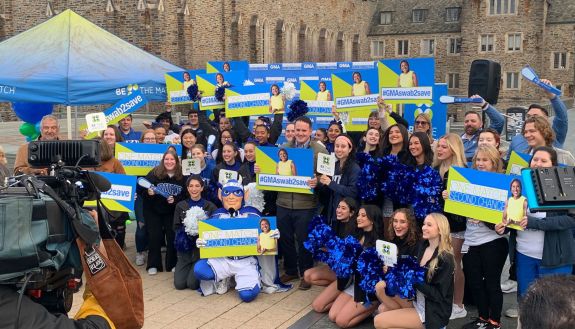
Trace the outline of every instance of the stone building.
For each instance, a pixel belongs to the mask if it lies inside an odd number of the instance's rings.
[[[575,0],[437,0],[433,1],[413,0],[381,0],[372,20],[372,25],[368,35],[370,46],[370,59],[397,57],[413,57],[434,56],[436,60],[436,82],[448,82],[450,95],[466,95],[471,63],[476,59],[489,59],[500,63],[502,76],[498,107],[504,109],[510,106],[523,105],[541,101],[542,93],[530,83],[521,78],[520,71],[526,63],[531,65],[542,78],[548,78],[563,91],[564,97],[573,97],[575,79],[573,52],[575,48]]]
[[[573,50],[575,46],[575,0],[318,0],[115,0],[0,0],[0,41],[24,31],[69,8],[107,30],[151,53],[180,66],[191,69],[205,67],[205,61],[245,59],[253,63],[319,61],[361,61],[385,58],[435,56],[436,60],[436,82],[448,82],[451,94],[466,95],[470,63],[475,59],[492,59],[502,64],[502,83],[499,108],[540,100],[541,92],[520,78],[519,70],[526,64],[530,64],[543,77],[548,77],[564,91],[564,95],[572,96],[575,77]]]

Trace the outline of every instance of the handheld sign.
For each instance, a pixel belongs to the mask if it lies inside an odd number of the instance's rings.
[[[241,183],[242,179],[239,175],[237,171],[222,169],[219,172],[218,181],[220,185],[223,185],[232,179],[237,180]]]
[[[391,267],[397,264],[398,250],[396,245],[390,242],[385,241],[381,240],[376,240],[376,250],[386,266]]]
[[[561,91],[558,89],[550,85],[543,83],[533,69],[528,65],[521,70],[521,74],[528,80],[547,91],[552,93],[556,95],[561,95]]]
[[[336,158],[333,154],[328,154],[318,153],[317,163],[317,167],[316,170],[318,173],[327,175],[333,177],[335,173]]]
[[[193,174],[200,174],[201,172],[201,166],[200,162],[202,162],[198,159],[183,159],[182,162],[182,173],[185,177],[186,176]]]
[[[89,133],[106,130],[107,126],[106,117],[104,113],[102,112],[98,112],[100,113],[92,113],[88,114],[85,116],[87,124],[87,129]]]
[[[445,95],[440,97],[440,102],[444,104],[466,103],[481,103],[484,101],[480,98],[465,98],[461,97],[445,96]]]
[[[166,198],[167,199],[170,195],[159,189],[145,178],[141,177],[137,180],[138,185],[144,188],[148,189],[152,189],[154,192],[155,193],[160,195]]]

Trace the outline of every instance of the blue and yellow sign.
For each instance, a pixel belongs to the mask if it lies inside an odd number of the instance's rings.
[[[510,212],[506,207],[509,199],[514,197],[521,198],[521,188],[522,182],[519,177],[490,172],[485,172],[467,168],[461,168],[451,167],[449,170],[449,175],[447,191],[449,196],[445,201],[444,211],[482,221],[497,224],[502,222],[505,211]],[[519,181],[519,188],[514,190],[517,195],[512,195],[513,188],[512,183]],[[517,216],[521,218],[524,216]]]
[[[200,110],[212,110],[222,108],[224,108],[224,100],[220,101],[216,99],[215,94],[216,88],[218,87],[218,83],[228,87],[237,86],[242,86],[245,77],[245,73],[241,71],[236,72],[216,73],[200,74],[196,76],[199,90],[202,92],[202,97],[200,101]],[[221,79],[220,83],[217,79]]]
[[[189,86],[196,83],[196,75],[206,73],[206,70],[191,70],[185,71],[169,72],[165,73],[166,88],[167,98],[167,102],[168,102],[174,105],[192,103],[192,101],[189,97],[187,90]]]
[[[206,73],[225,73],[235,71],[243,71],[245,75],[249,69],[249,65],[248,61],[242,60],[240,61],[208,61],[206,64]],[[244,80],[246,78],[244,75]]]
[[[230,257],[235,256],[272,255],[277,254],[277,238],[273,238],[277,235],[276,217],[265,217],[251,216],[243,218],[226,218],[210,219],[198,221],[199,234],[199,238],[205,241],[205,246],[200,248],[200,258],[204,259],[207,258]],[[268,225],[263,225],[266,220]],[[263,231],[262,227],[268,231]]]
[[[257,188],[263,190],[312,194],[313,190],[308,186],[307,181],[313,178],[314,174],[314,154],[312,149],[292,148],[262,147],[256,147],[256,162],[260,168],[260,172],[257,176]]]
[[[509,160],[507,167],[506,174],[517,175],[521,175],[521,169],[528,168],[532,157],[530,154],[523,153],[512,151]]]
[[[103,112],[106,118],[106,123],[109,125],[116,124],[122,119],[138,110],[148,102],[146,98],[142,94],[140,91],[134,91],[128,96],[122,99]],[[98,137],[98,132],[93,132],[86,135],[84,139],[90,139]],[[87,129],[87,124],[82,124],[79,129],[81,131]]]
[[[258,84],[260,85],[234,87],[226,89],[225,109],[226,117],[237,117],[255,115],[270,114],[270,108],[271,86],[263,84]]]
[[[130,212],[134,211],[134,198],[136,191],[136,185],[137,177],[135,176],[102,172],[96,172],[96,174],[100,175],[108,180],[111,184],[111,189],[101,193],[101,200],[108,210],[126,212]],[[83,206],[96,206],[96,201],[86,201]]]
[[[160,164],[163,155],[170,146],[175,148],[177,153],[181,155],[181,145],[157,144],[133,143],[115,143],[115,156],[122,164],[125,170],[128,175],[144,176],[148,174],[152,168]]]

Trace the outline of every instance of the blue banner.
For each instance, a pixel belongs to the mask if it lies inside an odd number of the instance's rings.
[[[136,191],[136,185],[137,177],[133,176],[102,172],[97,172],[95,173],[107,179],[111,184],[111,189],[101,193],[102,202],[108,209],[113,211],[128,212],[134,211],[134,199]],[[92,201],[93,202],[85,202],[83,206],[95,206],[96,202]]]
[[[144,176],[148,174],[151,169],[160,163],[163,155],[170,146],[176,149],[177,154],[181,154],[181,145],[157,144],[133,143],[115,143],[115,156],[122,164],[125,170],[128,175]]]

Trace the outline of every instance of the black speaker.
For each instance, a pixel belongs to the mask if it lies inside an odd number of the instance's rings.
[[[478,94],[491,104],[496,104],[497,102],[500,88],[501,74],[501,67],[499,63],[489,60],[474,60],[471,64],[468,87],[468,96]]]

